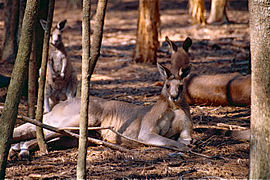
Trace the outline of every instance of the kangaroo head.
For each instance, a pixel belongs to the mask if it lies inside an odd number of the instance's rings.
[[[192,41],[188,36],[183,43],[182,48],[178,48],[177,45],[166,36],[166,42],[170,45],[171,51],[171,72],[175,75],[177,75],[180,68],[181,68],[185,69],[190,67],[190,59],[188,53],[188,51],[191,45],[192,45]]]
[[[190,69],[186,69],[180,68],[177,75],[174,75],[170,70],[158,63],[157,64],[158,70],[164,81],[164,83],[161,94],[163,96],[167,99],[172,102],[178,102],[184,99],[184,77],[185,79],[188,75],[190,71]]]
[[[58,22],[56,26],[52,29],[50,40],[50,42],[53,46],[58,47],[62,42],[62,33],[65,27],[67,20],[63,20],[59,22]],[[42,26],[43,29],[46,30],[46,26],[47,22],[44,20],[40,20],[40,22]]]

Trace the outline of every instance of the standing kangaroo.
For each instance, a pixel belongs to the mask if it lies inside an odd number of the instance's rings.
[[[62,33],[65,27],[67,20],[59,21],[56,26],[52,30],[50,41],[49,57],[48,62],[46,76],[46,80],[44,94],[44,113],[49,112],[53,106],[61,100],[69,99],[75,97],[76,90],[77,86],[77,79],[76,74],[72,66],[67,57],[67,53],[66,52],[65,47],[62,41]],[[47,22],[42,19],[40,22],[44,30]]]
[[[88,126],[98,126],[102,127],[113,126],[115,130],[129,137],[149,144],[173,147],[185,150],[189,149],[186,145],[190,143],[192,139],[192,124],[189,106],[185,100],[183,79],[189,74],[186,70],[184,74],[180,68],[177,76],[173,75],[167,68],[159,64],[157,64],[158,69],[164,81],[164,85],[158,100],[153,106],[140,106],[124,102],[103,99],[90,96]],[[73,98],[66,101],[61,102],[54,107],[51,112],[44,115],[44,123],[60,128],[69,127],[79,127],[80,113],[80,98]],[[13,141],[28,140],[35,138],[35,126],[29,123],[27,123],[14,129]],[[108,130],[101,131],[101,136],[103,139],[113,143],[121,144],[123,143],[134,147],[134,143],[128,143],[127,140],[121,138]],[[24,143],[18,144],[11,148],[10,156],[13,156],[15,150],[21,150],[19,155],[22,157],[29,155],[29,150],[34,144],[30,141]],[[45,130],[45,136],[48,137],[55,133]],[[179,137],[176,140],[170,139],[177,136]]]

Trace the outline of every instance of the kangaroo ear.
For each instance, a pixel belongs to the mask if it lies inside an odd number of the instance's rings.
[[[157,63],[157,66],[160,74],[163,80],[164,80],[168,79],[171,75],[171,73],[166,67],[161,65],[162,64]]]
[[[180,76],[182,80],[183,79],[185,78],[189,75],[191,68],[191,63],[188,67],[184,68],[180,68],[179,71],[179,78]]]
[[[167,35],[165,38],[165,39],[168,44],[169,44],[172,51],[173,52],[177,52],[178,47],[177,46],[174,42],[169,39]]]
[[[40,19],[40,23],[44,31],[46,30],[47,21],[42,19]]]
[[[182,46],[185,51],[188,52],[188,51],[192,44],[192,41],[188,36],[183,43],[183,45]]]
[[[58,30],[63,31],[65,27],[67,21],[65,18],[65,20],[58,22],[56,27],[58,28],[56,29],[60,29]]]

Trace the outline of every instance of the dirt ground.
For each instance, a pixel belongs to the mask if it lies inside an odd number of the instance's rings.
[[[137,153],[125,153],[100,146],[90,146],[88,150],[87,165],[88,179],[199,179],[246,179],[248,175],[249,153],[249,143],[235,140],[230,138],[216,135],[210,137],[205,133],[196,130],[194,134],[195,144],[195,151],[216,158],[207,158],[192,154],[182,154],[170,150],[151,147],[139,147],[135,149]],[[193,25],[187,11],[187,0],[169,0],[161,2],[161,26],[160,49],[158,53],[158,61],[169,65],[170,52],[167,45],[164,41],[166,35],[180,45],[188,35],[194,41],[190,51],[192,59],[192,73],[203,74],[210,74],[234,72],[245,74],[249,73],[249,19],[247,7],[247,0],[229,0],[228,10],[229,24],[214,26],[208,26]],[[111,0],[108,5],[105,23],[101,54],[96,67],[95,73],[92,78],[91,94],[108,99],[114,99],[142,105],[152,104],[156,101],[161,89],[153,84],[160,80],[156,65],[135,64],[131,62],[135,42],[138,0]],[[49,154],[40,156],[37,152],[33,152],[31,161],[24,161],[8,162],[6,173],[6,179],[63,179],[76,178],[76,166],[77,148],[61,150],[50,150]],[[219,126],[232,125],[243,128],[248,128],[250,119],[250,107],[220,107],[196,105],[191,105],[191,114],[195,129],[208,126],[219,128]],[[67,10],[65,4],[65,0],[57,0],[56,4],[54,22],[67,18],[68,26],[65,31],[63,39],[71,61],[78,72],[78,79],[80,78],[81,56],[81,10],[77,9]],[[0,64],[0,74],[10,75],[13,64]],[[23,100],[18,113],[26,114],[26,105]],[[6,89],[0,89],[2,107],[4,101],[2,96]],[[0,32],[3,33],[3,18],[0,20]],[[209,9],[210,4],[207,0],[205,6]]]

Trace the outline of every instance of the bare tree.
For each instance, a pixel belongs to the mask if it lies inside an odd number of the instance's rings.
[[[44,36],[43,47],[42,56],[42,60],[41,67],[39,85],[38,94],[37,109],[36,116],[36,120],[42,122],[43,114],[44,93],[44,92],[47,64],[49,47],[50,31],[52,24],[54,8],[55,0],[50,0],[49,3],[49,8],[47,20],[46,28]],[[44,136],[42,128],[38,127],[35,129],[37,129],[36,134],[39,147],[39,148],[42,153],[47,153],[47,146],[44,139]]]
[[[136,44],[134,52],[134,60],[137,62],[146,63],[144,62],[155,64],[157,59],[157,55],[156,55],[159,45],[158,37],[159,33],[160,25],[160,16],[159,12],[160,4],[159,0],[140,0],[139,3],[138,18],[137,27],[136,40]]]
[[[90,71],[90,78],[93,73],[96,63],[100,55],[100,49],[102,41],[103,33],[104,22],[106,10],[108,0],[99,0],[98,3],[96,13],[95,21],[93,29],[92,41],[91,46],[91,52]]]
[[[203,25],[206,23],[205,16],[205,11],[204,0],[189,0],[188,3],[189,9],[189,13],[193,19],[194,23],[199,23]]]
[[[39,6],[38,15],[35,23],[36,25],[33,32],[33,37],[32,52],[31,57],[29,62],[28,83],[28,116],[31,118],[35,118],[35,104],[37,91],[35,90],[39,87],[37,85],[38,83],[38,75],[39,77],[38,71],[40,67],[42,56],[42,50],[43,44],[44,32],[43,30],[37,21],[37,20],[42,19],[47,19],[48,11],[49,0],[44,0],[40,2]],[[20,0],[23,1],[25,0]]]
[[[82,40],[83,50],[82,83],[81,101],[80,124],[80,131],[79,148],[79,152],[77,166],[77,179],[86,179],[86,162],[87,144],[88,128],[87,130],[88,122],[88,114],[89,92],[89,88],[91,76],[94,70],[95,66],[100,54],[100,49],[102,40],[103,32],[104,21],[107,4],[107,0],[99,0],[98,2],[95,22],[93,36],[92,40],[91,49],[89,49],[90,47],[90,0],[83,0],[83,34]],[[90,57],[91,54],[91,59]],[[85,67],[84,65],[85,62]]]
[[[0,119],[0,165],[1,163],[0,179],[4,179],[5,176],[6,162],[10,145],[10,140],[12,139],[12,135],[17,115],[19,102],[21,96],[23,83],[27,68],[27,66],[31,52],[32,38],[34,24],[34,20],[37,14],[38,0],[28,0],[25,12],[26,11],[23,22],[22,28],[21,39],[19,45],[18,52],[15,64],[13,69],[12,76],[7,95],[4,108],[2,115]]]
[[[250,162],[249,179],[270,179],[270,119],[270,93],[269,89],[270,79],[270,43],[269,38],[270,33],[269,4],[269,0],[263,0],[259,1],[255,0],[249,0],[250,24],[250,39],[252,71],[252,75],[251,104],[251,128],[250,151]]]
[[[89,92],[90,80],[89,75],[90,67],[90,22],[91,4],[91,0],[83,0],[83,8],[82,29],[82,70],[81,99],[80,120],[80,131],[79,146],[78,150],[77,169],[77,179],[86,179],[86,164],[87,146],[88,128],[87,130],[88,122],[88,114],[89,96]]]

